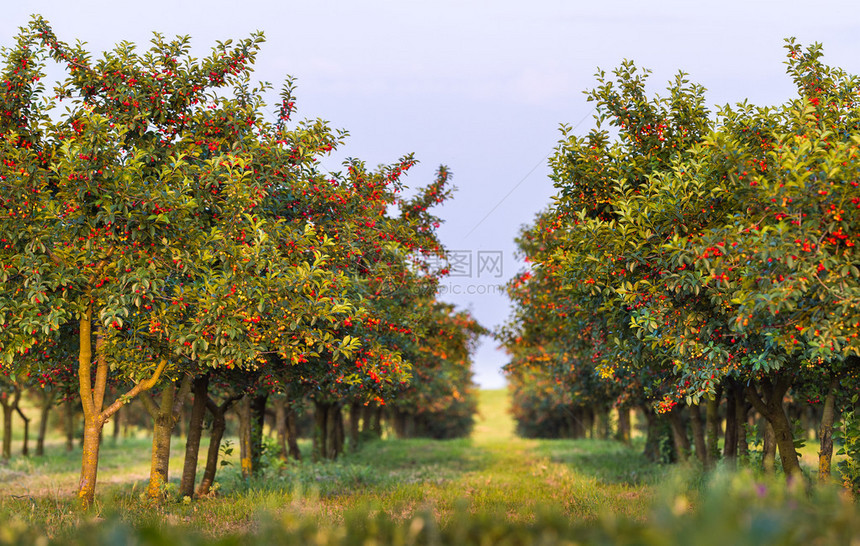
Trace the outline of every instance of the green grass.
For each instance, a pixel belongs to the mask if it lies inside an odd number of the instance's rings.
[[[171,543],[176,535],[186,543],[221,537],[243,537],[247,543],[268,542],[327,544],[364,543],[354,537],[364,537],[371,543],[500,543],[529,544],[540,539],[549,545],[563,540],[593,543],[687,543],[680,539],[702,527],[728,544],[749,533],[766,542],[778,535],[752,534],[752,527],[763,525],[775,533],[803,524],[809,537],[826,528],[844,537],[855,531],[857,508],[834,493],[811,502],[779,481],[767,482],[755,477],[709,479],[648,463],[637,449],[606,440],[534,440],[515,437],[505,391],[483,391],[480,400],[480,418],[471,438],[445,441],[388,439],[372,442],[334,462],[271,463],[259,476],[247,481],[240,476],[236,464],[220,469],[217,495],[187,503],[181,501],[151,502],[140,497],[148,475],[150,440],[130,437],[114,445],[109,438],[103,443],[96,506],[84,513],[77,508],[72,495],[77,479],[81,451],[65,453],[58,443],[42,458],[14,458],[7,467],[0,466],[0,545],[33,542],[43,533],[60,543]],[[174,439],[171,466],[174,486],[182,463],[182,442]],[[736,535],[718,534],[719,525],[728,525]],[[159,540],[143,540],[147,532]],[[770,492],[762,498],[761,487]]]
[[[263,510],[279,518],[288,512],[317,521],[342,521],[350,510],[363,505],[403,520],[427,510],[444,523],[457,511],[505,513],[513,520],[529,521],[536,511],[549,508],[576,519],[593,520],[605,511],[643,518],[652,495],[646,479],[659,470],[628,449],[612,442],[579,443],[526,440],[514,436],[513,422],[507,411],[506,391],[482,391],[480,416],[472,438],[442,441],[421,439],[376,441],[333,462],[274,465],[252,481],[242,479],[235,464],[220,470],[218,496],[188,504],[166,503],[153,508],[139,498],[148,476],[149,439],[123,439],[116,445],[106,438],[101,451],[96,513],[104,515],[119,508],[125,518],[137,524],[174,521],[219,532],[241,530]],[[32,513],[34,525],[41,518],[62,523],[73,508],[72,492],[76,484],[80,457],[79,449],[66,453],[54,445],[46,457],[13,460],[7,468],[0,468],[0,511]],[[181,442],[174,439],[171,465],[174,484],[182,461]],[[582,464],[588,459],[612,463],[602,476],[594,463]]]

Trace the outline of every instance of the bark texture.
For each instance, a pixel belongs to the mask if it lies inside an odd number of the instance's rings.
[[[834,376],[830,381],[827,394],[825,398],[819,431],[819,436],[820,448],[819,453],[818,478],[820,482],[826,482],[830,479],[833,448],[833,426],[836,415],[835,405],[836,395],[836,390],[838,386],[838,381]]]
[[[209,373],[195,377],[192,387],[193,400],[187,435],[185,457],[179,491],[180,498],[193,497],[196,478],[199,449],[206,410],[206,402],[208,398]]]
[[[775,382],[766,377],[759,384],[759,391],[755,385],[750,385],[745,388],[747,397],[759,413],[765,418],[772,428],[775,442],[785,474],[789,479],[801,473],[798,457],[795,448],[792,428],[783,407],[783,399],[791,384],[791,376],[784,374],[777,377]]]

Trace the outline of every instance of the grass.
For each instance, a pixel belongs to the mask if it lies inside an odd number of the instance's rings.
[[[334,462],[285,464],[273,459],[260,476],[245,481],[234,464],[221,469],[217,495],[192,502],[153,502],[140,498],[148,475],[150,442],[145,438],[127,438],[114,445],[109,439],[103,444],[96,506],[84,513],[77,508],[71,493],[77,481],[80,452],[63,453],[59,444],[43,458],[15,459],[6,467],[0,466],[0,545],[16,543],[2,533],[26,544],[45,534],[59,543],[171,543],[171,537],[182,535],[184,543],[229,537],[245,537],[246,541],[325,544],[360,543],[406,543],[555,543],[559,541],[658,544],[687,542],[681,539],[700,527],[727,543],[736,543],[756,526],[765,526],[756,536],[766,543],[787,528],[796,536],[817,536],[818,529],[831,529],[838,537],[851,535],[860,525],[857,509],[834,494],[811,503],[779,482],[771,483],[748,477],[740,480],[694,476],[649,463],[634,449],[612,441],[523,439],[515,436],[504,390],[481,392],[480,417],[471,438],[441,441],[388,439],[372,442]],[[181,442],[174,441],[172,471],[174,488],[182,461]],[[725,524],[736,534],[727,537],[716,529]],[[803,535],[793,527],[812,518]],[[142,538],[148,532],[158,539],[148,542]],[[776,493],[761,497],[761,488]],[[829,512],[817,512],[824,505]]]
[[[580,443],[527,440],[515,437],[513,423],[507,412],[506,392],[500,390],[481,392],[481,417],[471,438],[442,441],[421,439],[376,441],[334,462],[290,464],[275,463],[258,478],[244,481],[235,464],[220,470],[218,496],[189,504],[167,503],[154,507],[139,499],[148,476],[150,442],[144,438],[121,439],[115,446],[108,438],[101,449],[97,506],[88,517],[100,517],[117,510],[136,525],[166,520],[212,530],[213,534],[244,529],[263,511],[277,518],[291,512],[318,522],[342,522],[349,511],[360,505],[404,520],[426,510],[445,524],[457,511],[505,513],[513,520],[530,521],[538,510],[550,508],[575,519],[592,520],[607,512],[642,518],[652,496],[648,479],[660,471],[627,448],[611,442]],[[44,458],[15,458],[8,467],[0,467],[0,513],[31,513],[33,525],[40,519],[58,523],[61,529],[74,511],[73,492],[80,463],[80,450],[64,453],[55,445]],[[174,484],[182,461],[181,442],[174,440],[172,454]],[[587,460],[608,462],[603,475]]]

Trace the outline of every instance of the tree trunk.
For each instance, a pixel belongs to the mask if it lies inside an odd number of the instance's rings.
[[[713,468],[719,457],[719,449],[718,442],[720,434],[720,424],[719,407],[722,394],[722,388],[717,388],[715,396],[706,400],[706,421],[705,425],[706,433],[706,468]]]
[[[344,453],[345,439],[346,438],[345,431],[345,427],[343,411],[343,406],[341,403],[337,403],[335,407],[335,426],[336,448],[335,458]]]
[[[658,417],[649,407],[643,407],[642,410],[646,420],[646,434],[645,445],[643,454],[649,461],[656,462],[660,462],[661,458],[660,448],[662,432],[662,428]]]
[[[775,470],[776,442],[772,425],[764,418],[764,430],[762,450],[762,468],[765,473],[773,474]]]
[[[160,404],[156,405],[149,396],[144,395],[141,399],[153,420],[153,436],[151,462],[150,479],[146,494],[150,498],[160,498],[164,496],[164,486],[168,483],[169,477],[170,445],[173,432],[190,386],[190,379],[186,376],[178,393],[175,382],[168,383],[162,390]]]
[[[98,470],[98,462],[100,446],[101,434],[104,422],[96,418],[89,421],[85,420],[83,439],[83,446],[82,465],[80,478],[77,495],[85,507],[89,507],[93,503]]]
[[[760,384],[762,394],[760,395],[752,384],[746,387],[747,396],[753,405],[772,427],[784,472],[789,479],[801,473],[799,461],[794,445],[792,429],[783,407],[783,398],[791,384],[791,378],[786,374],[778,375],[775,383],[766,377]]]
[[[265,423],[266,407],[268,399],[268,392],[261,394],[256,394],[252,397],[250,405],[251,415],[251,466],[251,472],[256,473],[260,470],[263,448],[263,432]]]
[[[154,420],[151,459],[150,478],[147,490],[147,496],[154,499],[164,497],[164,487],[168,481],[171,436],[174,422],[171,415],[166,411],[159,411]],[[168,400],[172,404],[173,393],[170,391],[175,391],[175,387],[169,385],[162,395],[162,405]]]
[[[167,364],[167,360],[160,361],[153,373],[148,379],[138,382],[126,393],[118,398],[108,407],[104,409],[104,403],[109,367],[104,349],[104,337],[98,334],[94,362],[92,345],[92,305],[90,305],[79,319],[80,333],[78,379],[79,391],[84,417],[84,431],[81,475],[77,495],[84,507],[90,507],[94,501],[99,449],[102,431],[105,423],[120,407],[139,394],[152,388],[159,380]],[[96,367],[94,384],[92,370],[94,363]]]
[[[287,442],[290,455],[295,461],[300,461],[302,457],[298,444],[299,431],[297,423],[297,418],[295,409],[292,407],[288,407],[286,412],[287,432]]]
[[[594,430],[595,438],[601,439],[605,439],[608,437],[607,428],[607,422],[606,415],[602,408],[598,410],[594,411]]]
[[[673,442],[678,460],[683,462],[687,461],[690,450],[690,442],[687,434],[686,425],[683,419],[682,410],[682,406],[678,405],[672,411],[668,412],[667,417],[671,427],[673,438]]]
[[[262,451],[262,435],[265,417],[265,410],[268,394],[246,395],[239,406],[240,425],[239,429],[240,435],[240,450],[241,470],[243,477],[248,478],[259,470]]]
[[[582,408],[583,422],[583,436],[590,439],[594,439],[594,434],[595,416],[593,408],[589,407]]]
[[[22,420],[24,424],[24,432],[22,450],[22,455],[26,457],[29,456],[29,430],[30,418],[26,417],[22,411],[19,405],[16,404],[16,411]]]
[[[733,380],[729,380],[727,385],[726,396],[726,422],[725,426],[723,456],[727,464],[731,467],[736,467],[738,448],[738,429],[737,414],[735,410],[737,396],[743,396],[742,391],[738,393],[738,384]]]
[[[314,400],[315,414],[315,423],[313,437],[313,459],[316,461],[322,460],[328,452],[327,443],[328,404]]]
[[[335,412],[335,404],[329,404],[326,416],[325,430],[327,450],[324,455],[325,459],[333,460],[336,458],[337,450],[337,440]]]
[[[631,440],[631,409],[626,406],[617,408],[618,414],[618,424],[617,439],[626,444],[629,444]]]
[[[3,408],[4,422],[2,446],[2,458],[8,461],[11,457],[12,427],[12,417],[14,412],[18,411],[20,415],[19,406],[21,391],[16,383],[12,385],[13,391],[11,396],[7,393],[0,394],[0,404]],[[26,426],[27,420],[24,421]],[[26,448],[26,440],[25,442],[25,450]]]
[[[398,409],[392,409],[389,414],[390,416],[394,431],[397,438],[402,439],[406,438],[405,427],[405,414]]]
[[[44,444],[47,431],[48,418],[56,396],[53,390],[51,393],[47,394],[43,400],[40,409],[40,417],[36,448],[36,456],[44,456]]]
[[[251,431],[250,400],[249,395],[247,395],[238,402],[236,410],[238,418],[238,440],[239,446],[240,468],[241,472],[244,477],[250,476],[251,470],[250,449],[251,435]]]
[[[369,404],[364,407],[364,414],[362,427],[362,431],[370,435],[380,438],[382,434],[381,420],[382,414],[382,408],[375,404]]]
[[[405,418],[405,432],[407,438],[412,438],[416,437],[416,417],[413,413],[408,413]],[[341,417],[341,425],[343,425],[343,420]]]
[[[283,461],[287,461],[289,453],[287,443],[288,432],[286,398],[282,396],[278,396],[274,398],[275,416],[275,429],[277,437],[278,451],[278,457]]]
[[[241,397],[239,396],[231,396],[220,405],[216,405],[211,399],[207,397],[206,402],[206,406],[212,415],[213,419],[206,464],[201,482],[197,490],[198,497],[208,496],[216,475],[221,443],[226,427],[226,420],[225,416],[230,407]]]
[[[695,448],[696,456],[704,468],[708,463],[707,455],[707,451],[705,439],[705,430],[700,407],[697,403],[689,407],[691,418],[690,420],[693,438],[693,444]]]
[[[738,384],[740,394],[736,394],[735,401],[735,405],[734,409],[738,432],[737,449],[738,460],[743,464],[747,463],[749,459],[748,430],[748,407],[743,391],[742,385]]]
[[[11,457],[12,424],[12,417],[14,409],[11,404],[5,400],[2,402],[4,420],[2,446],[2,459],[8,461]]]
[[[828,389],[823,408],[823,412],[820,424],[819,433],[820,450],[819,453],[818,478],[819,482],[826,482],[830,479],[831,471],[831,464],[833,449],[833,442],[832,431],[836,413],[835,408],[836,390],[838,387],[838,381],[836,377],[832,377]]]
[[[196,477],[200,444],[206,410],[206,402],[208,397],[209,373],[195,377],[192,388],[193,394],[193,402],[188,429],[184,462],[179,491],[180,498],[193,497]]]

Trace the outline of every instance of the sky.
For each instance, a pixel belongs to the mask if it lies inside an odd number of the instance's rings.
[[[715,106],[745,100],[761,105],[778,104],[792,97],[793,86],[785,71],[784,38],[795,37],[801,44],[823,43],[826,63],[860,74],[860,3],[849,0],[796,1],[792,0],[679,0],[523,1],[417,0],[330,1],[260,0],[227,1],[153,0],[126,3],[114,0],[5,1],[0,29],[0,45],[10,46],[17,31],[37,12],[49,21],[62,41],[85,41],[92,52],[104,51],[125,40],[146,48],[153,33],[191,36],[196,56],[206,55],[216,40],[241,39],[262,30],[267,40],[256,62],[255,77],[278,88],[288,74],[297,79],[297,116],[301,118],[321,118],[351,133],[341,155],[326,161],[325,168],[339,170],[341,157],[357,157],[372,165],[391,163],[410,152],[420,161],[405,182],[414,188],[431,182],[439,165],[449,166],[458,192],[437,212],[445,221],[439,232],[452,257],[455,275],[442,282],[443,298],[469,310],[488,329],[501,325],[510,314],[510,302],[498,287],[525,266],[516,256],[514,238],[536,213],[550,204],[554,191],[546,161],[560,137],[559,124],[568,124],[584,135],[593,127],[592,108],[582,92],[594,86],[597,69],[610,71],[626,58],[651,71],[651,90],[659,93],[680,69],[707,89],[707,103]],[[506,355],[486,336],[475,354],[476,381],[484,388],[501,388]]]

